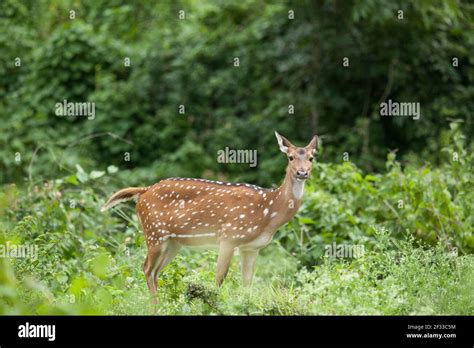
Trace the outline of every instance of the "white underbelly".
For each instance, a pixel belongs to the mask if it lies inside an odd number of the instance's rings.
[[[178,245],[187,247],[196,248],[201,248],[205,249],[214,247],[218,246],[218,241],[216,237],[212,236],[205,236],[207,237],[203,237],[199,238],[200,237],[192,238],[175,238],[174,240]]]
[[[189,244],[177,243],[180,244],[178,245],[187,249],[196,250],[219,250],[219,244],[217,243],[196,244]]]

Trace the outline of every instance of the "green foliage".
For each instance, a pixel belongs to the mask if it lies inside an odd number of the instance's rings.
[[[408,233],[432,245],[440,242],[448,249],[457,248],[460,253],[470,253],[474,252],[473,219],[474,198],[472,194],[472,184],[474,180],[472,169],[474,158],[471,151],[468,155],[458,123],[453,123],[451,131],[446,135],[452,139],[451,145],[442,149],[446,156],[445,162],[438,168],[433,168],[428,164],[421,168],[410,166],[404,168],[395,160],[395,153],[389,153],[386,165],[388,172],[384,174],[366,175],[350,161],[335,165],[319,163],[314,167],[310,189],[296,219],[289,224],[289,233],[281,237],[280,241],[287,250],[301,253],[309,264],[315,263],[323,254],[323,246],[335,242],[339,243],[346,242],[370,245],[377,242],[374,238],[374,226],[382,226],[392,231],[393,238]]]
[[[307,142],[315,132],[319,134],[327,146],[323,160],[339,161],[343,152],[350,152],[352,161],[365,170],[383,170],[386,150],[397,148],[400,160],[423,158],[436,165],[441,147],[440,134],[454,118],[464,120],[464,133],[472,139],[473,79],[473,58],[472,5],[464,1],[395,2],[391,1],[335,2],[331,1],[273,2],[262,5],[259,1],[229,2],[187,2],[152,4],[144,0],[125,5],[120,1],[40,1],[18,4],[9,0],[0,6],[1,29],[17,40],[6,40],[0,59],[0,114],[8,116],[0,125],[0,180],[18,182],[28,174],[28,164],[35,149],[44,145],[59,151],[80,138],[86,139],[66,155],[75,157],[72,162],[112,163],[128,168],[156,166],[159,174],[231,178],[269,185],[275,183],[280,174],[274,158],[278,152],[273,135],[275,128],[291,139]],[[215,162],[216,152],[225,147],[259,150],[259,170],[249,170],[244,166],[223,166]],[[54,104],[63,100],[96,102],[97,115],[94,120],[58,118],[54,113]],[[379,104],[386,99],[420,102],[422,117],[417,122],[406,117],[379,117]],[[185,155],[187,166],[176,173],[161,164],[176,161],[174,153]],[[38,175],[49,176],[59,169],[36,166]],[[52,155],[40,150],[38,162],[50,162]],[[13,66],[15,57],[22,57],[22,68]],[[342,67],[342,57],[350,57],[350,67]],[[185,9],[186,20],[178,19],[178,10]],[[23,156],[21,163],[12,159],[17,151]],[[295,12],[295,20],[288,19],[289,8]],[[74,21],[69,18],[71,8],[77,13]],[[295,114],[288,114],[288,105],[295,106]],[[124,152],[131,153],[131,161],[124,161]],[[180,105],[185,105],[185,115],[177,112]],[[398,19],[398,9],[404,10],[404,19]],[[130,58],[130,66],[123,65],[125,57]],[[240,66],[234,67],[234,58],[239,58]],[[458,66],[453,66],[453,57],[458,59]]]
[[[159,314],[473,314],[474,222],[472,116],[474,105],[474,39],[472,23],[474,8],[468,1],[280,1],[265,3],[254,0],[237,2],[207,1],[150,2],[146,1],[5,0],[0,2],[0,184],[0,245],[37,245],[37,258],[0,258],[0,314],[153,314],[141,267],[145,254],[143,238],[131,205],[124,205],[113,214],[101,214],[98,209],[112,190],[125,186],[148,185],[169,176],[206,177],[271,186],[280,182],[286,160],[279,152],[272,131],[277,130],[299,145],[316,133],[324,140],[298,215],[275,235],[274,242],[262,251],[253,288],[242,289],[235,261],[223,288],[214,288],[215,251],[185,252],[167,267],[159,279]],[[421,119],[379,116],[380,103],[386,100],[421,102]],[[258,150],[258,167],[216,163],[217,151],[225,148]],[[95,119],[56,117],[55,104],[63,101],[96,103]],[[365,254],[361,258],[340,260],[325,257],[325,246],[332,243],[365,246]],[[349,57],[350,67],[342,67],[342,58]],[[177,16],[185,8],[185,21]],[[185,114],[179,114],[179,105],[185,106]],[[289,10],[294,11],[295,19],[289,19]],[[342,161],[344,151],[350,160]],[[405,18],[398,19],[400,8]]]
[[[307,187],[303,206],[297,216],[275,236],[275,241],[261,253],[253,289],[242,289],[239,280],[238,263],[234,261],[224,287],[218,290],[214,284],[215,251],[184,252],[167,267],[159,279],[159,305],[157,311],[161,314],[262,314],[266,315],[305,314],[474,314],[472,293],[474,240],[472,235],[474,201],[470,190],[473,183],[472,152],[468,154],[459,124],[454,123],[446,136],[455,140],[443,151],[448,156],[439,168],[400,167],[393,152],[388,155],[386,174],[366,174],[352,163],[314,165],[313,178]],[[147,291],[141,268],[145,252],[143,238],[132,207],[125,205],[114,214],[103,214],[98,211],[120,174],[113,165],[103,170],[87,170],[78,164],[73,173],[64,177],[20,189],[13,185],[5,186],[0,196],[0,244],[33,245],[38,247],[37,258],[0,259],[0,313],[12,314],[154,314],[155,309],[149,306]],[[357,258],[335,259],[327,256],[323,248],[334,242],[338,244],[362,245],[366,251]]]
[[[303,271],[298,274],[298,281],[302,286],[296,288],[295,295],[302,312],[306,314],[315,313],[353,315],[406,315],[423,314],[428,315],[454,313],[468,315],[474,311],[472,304],[473,295],[469,289],[473,282],[472,256],[456,257],[445,252],[443,246],[432,249],[414,248],[410,238],[391,246],[388,239],[379,241],[376,249],[353,262],[347,263],[332,262],[328,260],[312,272]],[[298,310],[297,306],[288,306],[294,310]],[[452,298],[456,293],[456,299]]]

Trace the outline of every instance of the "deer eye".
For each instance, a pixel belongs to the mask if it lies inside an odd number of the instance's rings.
[[[310,157],[309,160],[309,161],[313,161],[314,159],[314,157]]]
[[[293,161],[294,159],[295,158],[291,155],[288,156],[288,157],[290,161]]]

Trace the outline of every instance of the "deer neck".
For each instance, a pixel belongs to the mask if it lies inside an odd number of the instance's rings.
[[[295,202],[301,202],[303,196],[304,190],[305,180],[298,180],[291,174],[289,170],[287,170],[284,180],[282,184],[278,190],[281,191],[281,195],[287,202],[291,200]]]
[[[299,181],[290,174],[288,169],[282,184],[275,192],[275,205],[278,210],[283,213],[277,215],[274,220],[274,225],[279,226],[287,222],[295,215],[299,208],[302,198],[304,191],[304,187],[305,181]]]

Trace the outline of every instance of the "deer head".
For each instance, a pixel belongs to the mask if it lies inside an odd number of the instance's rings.
[[[318,146],[319,140],[315,134],[309,144],[305,147],[296,147],[287,139],[279,134],[275,130],[275,134],[281,151],[287,155],[288,159],[287,174],[297,181],[303,181],[309,178],[311,172],[313,159]]]

